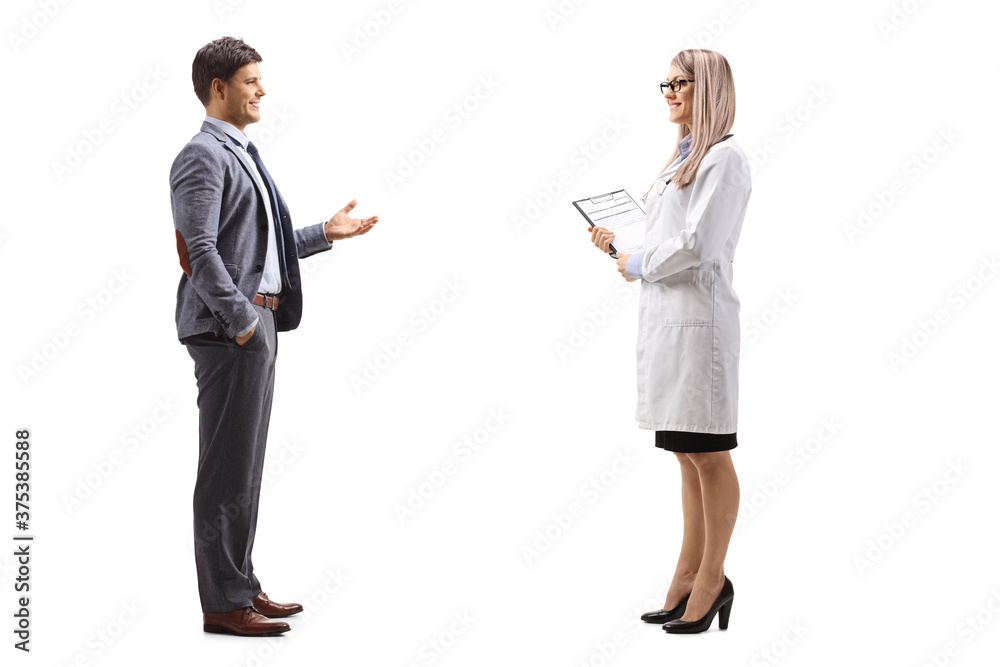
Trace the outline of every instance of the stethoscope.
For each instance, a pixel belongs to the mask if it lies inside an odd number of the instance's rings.
[[[654,187],[656,187],[657,193],[658,196],[662,195],[665,190],[667,185],[671,182],[672,178],[659,178],[647,191],[640,200],[645,207],[646,203],[646,199]],[[716,143],[723,141],[734,135],[731,134],[727,134]]]
[[[672,179],[660,179],[654,183],[654,185],[650,187],[640,200],[645,207],[646,204],[646,199],[649,194],[655,185],[657,192],[658,195],[662,195],[668,185]]]

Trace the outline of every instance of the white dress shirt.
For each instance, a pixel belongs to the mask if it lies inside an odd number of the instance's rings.
[[[268,221],[268,236],[267,249],[261,283],[257,291],[267,294],[278,294],[281,290],[281,277],[274,220],[271,203],[266,186],[253,158],[247,150],[249,140],[246,135],[230,123],[207,115],[205,120],[217,126],[238,143],[246,156],[250,166],[267,203],[265,207]],[[248,334],[258,324],[259,318],[243,331],[236,334],[240,336]]]

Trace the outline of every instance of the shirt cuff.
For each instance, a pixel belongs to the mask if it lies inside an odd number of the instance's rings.
[[[642,279],[642,263],[645,251],[644,249],[643,251],[631,255],[626,263],[626,274],[631,278],[638,279]]]
[[[251,325],[241,332],[237,332],[236,336],[244,336],[248,334],[259,322],[259,317],[257,317]]]

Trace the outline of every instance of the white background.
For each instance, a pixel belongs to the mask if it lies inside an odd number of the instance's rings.
[[[986,417],[996,409],[997,233],[995,207],[996,5],[970,2],[586,2],[403,2],[385,26],[387,2],[63,2],[12,0],[4,4],[4,215],[0,219],[3,308],[3,474],[2,625],[4,664],[418,665],[863,664],[982,664],[999,650],[1000,580],[995,515],[997,438]],[[264,56],[262,122],[248,128],[300,226],[323,221],[355,196],[358,214],[381,216],[374,230],[306,263],[304,317],[299,330],[281,335],[268,461],[254,560],[266,593],[308,606],[283,638],[252,640],[202,633],[191,533],[191,503],[198,452],[193,362],[178,342],[173,318],[178,267],[167,180],[171,161],[203,122],[189,73],[196,49],[222,35],[242,36]],[[734,266],[743,330],[737,464],[743,505],[725,568],[737,591],[730,629],[683,637],[637,622],[638,613],[661,606],[679,546],[681,522],[678,463],[634,423],[637,283],[626,285],[591,241],[571,200],[622,187],[641,197],[678,139],[658,89],[676,52],[689,46],[718,50],[732,63],[739,98],[733,134],[753,165],[753,190]],[[13,460],[15,428],[32,431],[32,654],[14,650]],[[396,510],[449,460],[456,469],[406,521]],[[455,443],[477,435],[483,444],[470,458],[456,452]],[[382,367],[360,391],[352,382],[369,361]],[[395,187],[385,177],[413,159],[421,163]],[[412,338],[393,358],[379,355],[402,333]],[[502,427],[482,438],[491,409],[505,415]],[[564,529],[555,521],[575,503],[583,509]],[[460,286],[451,304],[438,301],[450,283]],[[418,153],[438,127],[446,140]],[[607,472],[619,455],[630,462],[619,475]],[[570,184],[551,188],[563,170]]]

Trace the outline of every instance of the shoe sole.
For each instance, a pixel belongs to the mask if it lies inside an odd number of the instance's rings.
[[[671,620],[675,620],[672,618],[668,618],[664,617],[661,619],[639,618],[642,622],[652,624],[659,624],[661,625]]]
[[[285,630],[262,633],[252,633],[254,634],[236,632],[221,626],[205,624],[203,626],[204,631],[209,633],[226,634],[230,634],[235,636],[252,637],[258,637],[277,636],[289,631],[290,630]]]
[[[302,612],[302,610],[280,615],[273,615],[265,614],[262,612],[260,613],[268,618],[284,618],[289,617]]]

